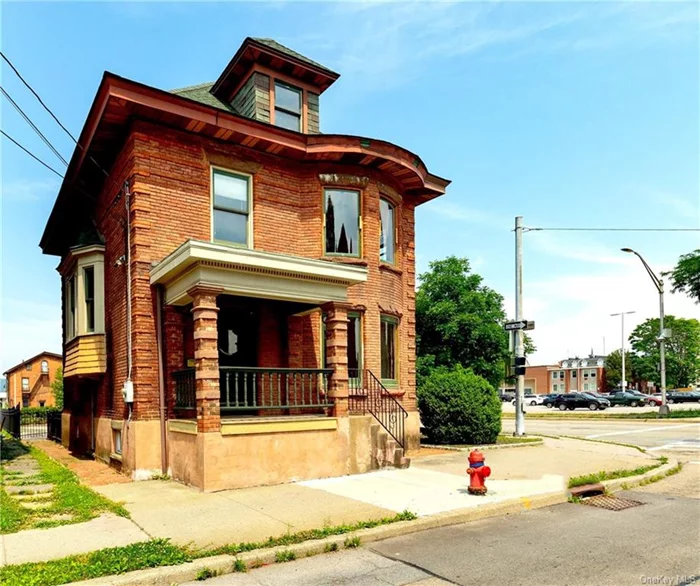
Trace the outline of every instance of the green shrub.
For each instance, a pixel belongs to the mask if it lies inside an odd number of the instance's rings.
[[[425,427],[430,441],[437,444],[484,444],[495,443],[501,428],[502,405],[496,391],[485,379],[458,365],[452,369],[442,368],[436,369],[422,381],[417,394],[422,423]]]
[[[54,407],[48,407],[22,407],[21,412],[22,417],[29,416],[42,415],[46,413],[53,412],[61,412],[61,409]]]

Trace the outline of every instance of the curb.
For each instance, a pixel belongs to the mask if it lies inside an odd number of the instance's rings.
[[[525,420],[584,420],[586,421],[599,420],[611,422],[650,423],[700,423],[700,418],[634,418],[614,417],[602,416],[562,415],[556,414],[548,415],[528,415]],[[508,416],[504,413],[502,419],[514,420],[515,416]]]
[[[531,446],[539,446],[543,444],[543,440],[539,438],[539,441],[522,442],[507,444],[502,444],[500,445],[496,444],[478,445],[466,447],[448,446],[429,444],[421,444],[421,447],[439,449],[451,451],[469,451],[477,449],[482,451],[487,450],[501,449]]]
[[[364,544],[436,528],[449,526],[504,515],[508,515],[567,502],[567,493],[563,491],[487,504],[481,507],[450,511],[409,521],[404,521],[317,540],[313,540],[290,546],[280,546],[242,553],[238,556],[220,555],[201,559],[175,566],[167,566],[131,572],[121,575],[108,576],[72,583],[73,586],[169,586],[183,582],[196,580],[197,574],[206,568],[216,575],[233,574],[235,560],[241,560],[250,568],[273,564],[277,553],[283,551],[293,551],[298,559],[326,552],[326,547],[336,544],[338,550],[344,549],[344,542],[349,537],[359,537]]]

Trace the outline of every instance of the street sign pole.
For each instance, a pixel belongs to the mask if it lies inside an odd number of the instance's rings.
[[[515,320],[520,322],[523,318],[522,285],[522,216],[515,217],[515,238],[516,250],[515,259],[516,263],[515,270],[515,295],[516,311]],[[523,406],[524,398],[524,368],[516,366],[516,395],[515,400],[516,404],[515,425],[515,436],[523,436],[525,433],[525,422]],[[516,341],[516,365],[524,362],[524,350],[523,329],[520,328],[515,331]]]

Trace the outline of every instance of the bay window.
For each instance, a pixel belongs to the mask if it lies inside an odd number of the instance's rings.
[[[343,255],[360,257],[360,193],[354,190],[338,189],[324,189],[325,255]]]
[[[213,206],[212,217],[212,240],[252,247],[250,215],[251,177],[246,175],[212,168],[212,202]]]
[[[79,336],[97,333],[104,333],[104,247],[100,245],[90,245],[72,250],[59,268],[64,280],[64,295],[65,341],[67,342]]]

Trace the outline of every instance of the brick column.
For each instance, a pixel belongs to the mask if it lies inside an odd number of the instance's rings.
[[[287,367],[292,368],[303,368],[304,365],[303,360],[303,317],[292,315],[287,318],[287,331],[288,335],[287,344],[288,353],[287,360]]]
[[[168,418],[173,418],[177,416],[174,410],[175,400],[175,381],[173,377],[174,372],[181,370],[185,367],[184,358],[183,316],[180,309],[166,304],[163,309],[163,334],[165,350],[165,367],[166,401]]]
[[[187,292],[193,300],[193,306],[192,310],[194,325],[196,402],[198,431],[202,433],[220,431],[220,387],[218,355],[218,341],[217,318],[218,310],[216,299],[221,290],[197,286]]]
[[[346,303],[331,302],[321,307],[327,315],[326,324],[326,354],[328,367],[334,370],[329,382],[329,395],[334,401],[334,413],[336,417],[347,416],[348,412],[348,382],[347,335],[348,321],[347,312],[350,305]]]

